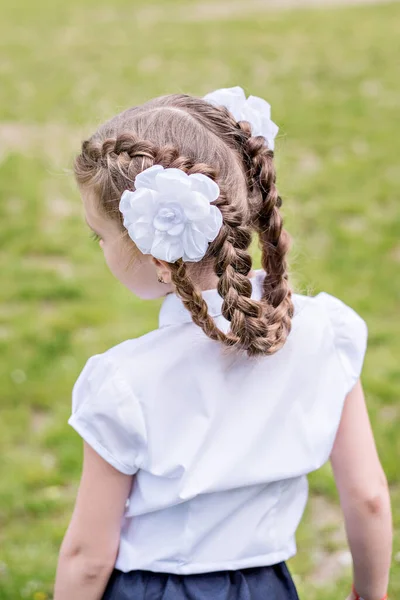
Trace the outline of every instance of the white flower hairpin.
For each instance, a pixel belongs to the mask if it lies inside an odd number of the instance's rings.
[[[187,262],[199,262],[207,252],[208,246],[217,236],[221,228],[223,219],[220,209],[212,204],[220,195],[219,186],[208,176],[201,174],[188,175],[180,169],[172,168],[164,168],[160,165],[155,165],[138,174],[135,179],[135,191],[126,190],[121,197],[119,208],[123,216],[123,223],[131,238],[143,254],[149,254],[158,259],[173,263],[181,258]]]
[[[269,149],[274,150],[275,140],[279,128],[271,119],[271,105],[263,99],[255,96],[250,96],[246,99],[244,90],[237,85],[236,87],[219,89],[204,96],[205,100],[217,106],[224,106],[229,110],[237,121],[246,121],[250,123],[253,136],[263,136],[267,143]]]

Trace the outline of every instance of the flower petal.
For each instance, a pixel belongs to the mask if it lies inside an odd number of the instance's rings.
[[[156,181],[156,175],[165,170],[161,165],[153,165],[140,173],[136,176],[135,181],[135,189],[145,188],[155,190],[157,190]]]
[[[271,107],[269,103],[263,99],[259,97],[250,95],[246,101],[246,106],[248,106],[260,114],[271,120]]]
[[[170,196],[177,198],[187,193],[190,189],[190,184],[188,176],[184,171],[174,168],[168,168],[157,175],[157,189],[161,192],[163,196]]]
[[[129,236],[143,254],[150,254],[154,238],[154,229],[151,224],[145,223],[135,223],[130,225],[128,229]]]
[[[198,231],[202,232],[209,242],[212,242],[217,237],[219,233],[223,223],[223,219],[222,214],[218,207],[211,205],[209,215],[204,219],[193,224],[192,227]]]
[[[186,218],[183,210],[181,204],[176,202],[174,203],[166,203],[168,204],[160,203],[160,204],[153,220],[153,224],[156,229],[162,231],[168,231],[173,227],[186,221]]]
[[[260,114],[249,106],[245,105],[241,112],[241,120],[247,121],[251,124],[252,134],[254,136],[262,135],[262,119]]]
[[[208,216],[210,209],[210,203],[204,195],[197,192],[191,192],[181,203],[184,212],[188,220],[193,221],[201,220]]]
[[[133,222],[142,217],[145,217],[149,222],[153,217],[157,208],[157,201],[159,194],[153,190],[142,188],[130,193],[130,196],[124,194],[124,202],[121,201],[123,210],[121,212],[127,219]],[[130,206],[125,208],[128,204],[129,201]]]
[[[250,122],[253,136],[262,135],[265,139],[269,148],[274,151],[274,141],[279,129],[277,125],[271,120],[271,108],[270,104],[260,97],[250,95],[247,101],[243,89],[239,87],[231,88],[220,89],[205,96],[204,99],[213,104],[226,106],[234,116],[237,121],[244,120]]]
[[[185,224],[186,223],[182,222],[175,225],[168,230],[168,234],[171,236],[176,236],[181,235],[185,228]]]
[[[120,212],[124,213],[126,211],[131,208],[131,199],[134,193],[133,191],[129,190],[125,190],[122,195],[120,200],[119,207]]]
[[[166,233],[156,232],[151,250],[151,254],[156,258],[171,263],[175,262],[183,256],[183,244],[181,238],[170,236]]]
[[[183,259],[190,262],[199,262],[203,258],[207,251],[208,247],[208,241],[203,233],[195,229],[188,224],[185,229],[183,236],[183,241],[184,255]]]
[[[263,134],[264,136],[267,141],[268,148],[272,150],[274,150],[274,141],[279,131],[279,127],[271,120],[267,120],[262,124],[262,128]]]
[[[127,230],[129,227],[132,223],[125,215],[123,218],[123,225]]]
[[[129,233],[132,238],[135,242],[140,239],[144,240],[145,238],[150,236],[154,236],[154,229],[151,224],[141,222],[137,222],[130,225],[129,229]]]
[[[189,175],[189,180],[191,184],[191,190],[199,192],[205,196],[209,202],[213,202],[219,197],[220,193],[220,189],[217,183],[207,176],[203,174],[198,173]]]
[[[219,89],[204,96],[204,99],[212,104],[219,106],[224,106],[232,113],[236,120],[238,120],[238,115],[246,99],[244,91],[241,87],[237,86],[236,87]]]

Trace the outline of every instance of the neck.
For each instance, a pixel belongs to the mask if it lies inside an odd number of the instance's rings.
[[[206,272],[197,274],[196,272],[196,277],[193,277],[193,279],[201,291],[205,291],[215,289],[218,287],[218,283],[219,279],[215,273]],[[255,276],[255,271],[251,270],[248,275],[249,279]]]

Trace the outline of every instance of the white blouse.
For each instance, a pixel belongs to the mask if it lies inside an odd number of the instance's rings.
[[[329,458],[339,423],[345,398],[360,376],[367,342],[367,324],[353,309],[334,296],[322,292],[313,297],[294,293],[295,312],[291,331],[284,346],[273,356],[251,359],[227,353],[223,346],[211,340],[192,322],[190,314],[176,295],[167,295],[161,309],[158,329],[137,339],[130,339],[88,360],[73,389],[73,410],[68,422],[101,457],[122,473],[136,475],[123,519],[116,568],[125,571],[137,569],[184,574],[236,569],[273,564],[287,559],[296,553],[295,532],[304,511],[308,493],[307,473],[317,469]],[[203,292],[211,313],[220,327],[228,329],[228,323],[221,315],[221,299],[216,290]],[[254,298],[260,298],[264,272],[258,271],[252,281]]]

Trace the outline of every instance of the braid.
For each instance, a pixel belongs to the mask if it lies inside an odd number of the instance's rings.
[[[228,346],[236,346],[246,351],[251,355],[260,353],[255,339],[265,334],[264,328],[260,328],[260,318],[263,311],[261,303],[251,299],[252,287],[248,275],[252,267],[252,260],[248,250],[251,240],[251,228],[244,224],[243,211],[231,204],[221,189],[221,194],[215,202],[223,215],[223,225],[217,239],[210,245],[209,252],[215,259],[215,271],[219,279],[217,288],[220,295],[223,299],[222,314],[231,324],[231,330],[229,334],[225,334],[217,328],[214,321],[208,313],[207,305],[200,291],[193,285],[187,272],[186,264],[181,261],[170,265],[172,273],[172,280],[187,309],[191,312],[193,321],[202,328],[209,338],[222,342]],[[187,173],[202,172],[215,180],[216,171],[206,165],[197,164],[188,169]]]
[[[273,160],[274,154],[265,144],[265,140],[260,136],[252,137],[249,124],[241,121],[238,125],[243,133],[245,140],[243,147],[244,160],[247,167],[247,174],[250,190],[253,194],[253,199],[258,197],[258,202],[253,200],[252,213],[253,224],[259,235],[262,257],[262,266],[267,274],[264,280],[263,298],[274,309],[271,314],[272,323],[280,323],[275,335],[284,340],[291,329],[291,322],[294,312],[291,289],[288,280],[288,269],[286,256],[290,246],[290,236],[283,227],[283,219],[279,210],[282,205],[282,200],[276,187],[276,173]]]
[[[220,295],[224,298],[223,309],[224,316],[231,321],[231,331],[240,337],[249,354],[274,354],[283,344],[291,329],[291,322],[294,312],[291,290],[288,281],[286,254],[289,248],[290,237],[283,227],[283,221],[279,209],[282,205],[282,200],[278,193],[275,183],[276,177],[273,161],[273,152],[267,148],[264,138],[260,136],[252,136],[251,125],[245,121],[237,122],[228,109],[222,106],[203,108],[202,114],[204,124],[209,126],[211,121],[221,139],[239,155],[247,183],[250,218],[246,221],[243,211],[236,211],[232,203],[224,202],[222,196],[216,202],[224,216],[224,224],[220,234],[216,272],[220,278],[218,288]],[[262,253],[262,266],[266,274],[264,278],[262,304],[258,303],[251,299],[251,285],[247,276],[251,268],[251,260],[247,251],[251,241],[250,234],[251,229],[255,229],[259,236]]]
[[[187,272],[186,264],[181,259],[170,265],[172,279],[177,291],[183,302],[184,306],[188,309],[192,316],[194,323],[201,327],[208,337],[216,341],[220,341],[227,345],[233,345],[236,341],[230,336],[225,335],[222,331],[217,328],[213,318],[209,315],[207,304],[200,291],[193,283]]]
[[[223,299],[222,314],[231,324],[231,333],[237,338],[239,346],[244,349],[251,355],[258,353],[256,339],[265,335],[265,327],[261,319],[263,312],[261,303],[252,299],[252,285],[248,275],[252,267],[252,259],[248,251],[251,241],[251,229],[245,222],[243,211],[229,203],[223,193],[216,202],[223,215],[223,225],[213,252],[216,257],[215,270],[219,278],[218,291]]]
[[[154,165],[180,169],[188,174],[201,173],[217,181],[221,192],[219,197],[214,203],[222,212],[223,222],[219,235],[208,247],[203,266],[213,265],[218,281],[217,289],[222,299],[222,314],[230,323],[230,333],[222,332],[208,313],[208,308],[200,289],[195,285],[197,269],[195,264],[189,266],[181,260],[169,265],[174,286],[194,321],[208,337],[229,347],[235,346],[251,356],[273,354],[283,345],[290,330],[294,310],[288,281],[286,257],[290,238],[284,229],[279,209],[282,202],[276,189],[273,154],[265,145],[264,137],[253,137],[248,122],[237,122],[227,108],[214,106],[203,100],[183,95],[174,95],[159,98],[120,114],[100,128],[89,140],[83,142],[81,152],[75,161],[75,174],[79,184],[93,187],[102,207],[123,226],[122,214],[119,210],[119,201],[124,190],[133,189],[136,175]],[[252,298],[252,286],[249,276],[253,264],[249,250],[254,230],[259,234],[262,251],[262,266],[266,272],[261,302]]]
[[[131,187],[138,172],[151,166],[155,163],[159,149],[149,141],[140,140],[135,134],[124,133],[115,137],[108,137],[104,139],[94,138],[83,142],[81,154],[75,159],[75,170],[80,184],[86,184],[90,181],[106,204],[110,204],[120,198],[121,190]]]
[[[90,170],[94,167],[107,169],[119,196],[122,188],[126,189],[128,182],[132,186],[135,178],[138,173],[156,164],[167,167],[180,169],[188,173],[202,173],[215,177],[215,170],[202,163],[196,164],[195,160],[189,157],[181,156],[179,150],[170,143],[160,147],[149,141],[140,139],[136,134],[124,133],[114,138],[107,138],[103,141],[96,142],[84,141],[82,148],[82,153],[76,160],[87,164]],[[120,182],[121,178],[125,181]]]

